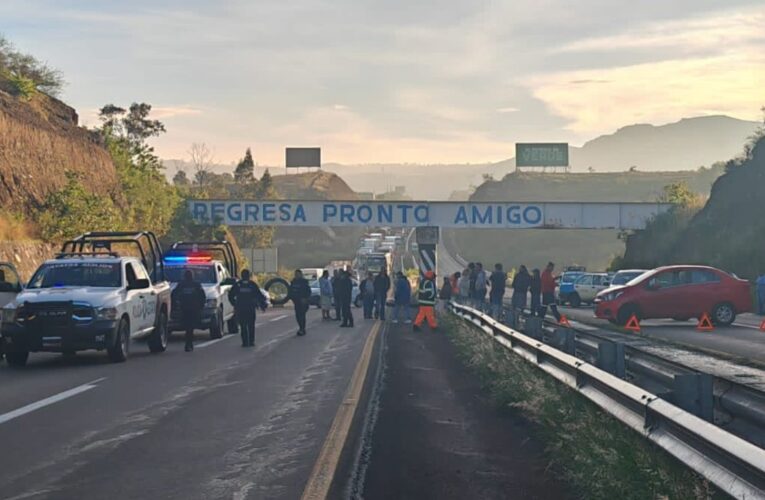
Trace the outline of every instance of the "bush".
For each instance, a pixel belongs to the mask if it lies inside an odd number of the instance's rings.
[[[0,76],[4,76],[23,98],[29,99],[39,90],[54,96],[59,94],[65,83],[60,71],[51,67],[31,55],[20,52],[0,34]]]

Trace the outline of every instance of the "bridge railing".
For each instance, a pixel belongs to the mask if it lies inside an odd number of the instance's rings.
[[[656,395],[605,371],[583,360],[559,350],[496,321],[488,315],[470,307],[451,302],[448,309],[464,320],[473,324],[500,345],[531,363],[582,395],[669,453],[733,497],[742,499],[765,498],[765,450],[672,404]]]

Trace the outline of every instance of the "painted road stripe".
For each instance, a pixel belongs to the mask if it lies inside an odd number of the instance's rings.
[[[238,335],[230,334],[217,339],[210,340],[197,344],[194,345],[194,348],[203,348],[209,346],[227,339],[236,337]]]
[[[269,322],[273,322],[278,321],[287,317],[289,316],[287,315],[281,315],[279,316],[278,316],[269,320]]]
[[[302,495],[302,500],[322,500],[326,499],[339,462],[341,453],[347,439],[367,375],[374,344],[382,323],[376,320],[367,338],[362,352],[344,397],[333,420],[332,424]]]
[[[0,415],[0,424],[4,423],[47,406],[51,405],[89,390],[97,387],[97,383],[105,380],[105,376],[87,383],[30,404],[4,414]]]

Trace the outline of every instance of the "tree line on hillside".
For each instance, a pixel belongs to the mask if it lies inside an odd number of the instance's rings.
[[[626,236],[626,248],[624,256],[615,259],[611,268],[651,268],[663,265],[680,263],[712,265],[750,279],[765,273],[765,216],[765,140],[765,124],[746,146],[743,157],[727,161],[724,173],[714,183],[706,204],[687,190],[687,186],[671,185],[665,191],[665,199],[676,204],[671,210],[654,218],[645,229]]]

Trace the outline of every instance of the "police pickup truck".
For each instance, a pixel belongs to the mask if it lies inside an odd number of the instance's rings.
[[[151,232],[87,233],[65,243],[61,253],[54,259],[44,262],[36,271],[25,288],[2,309],[2,324],[0,331],[8,364],[16,366],[25,366],[30,352],[58,352],[69,354],[84,350],[106,350],[111,361],[118,362],[125,361],[128,356],[132,339],[146,339],[151,352],[165,352],[168,339],[167,325],[170,312],[170,285],[165,279],[159,243]],[[113,246],[126,243],[135,247],[125,256],[112,250]]]
[[[175,242],[164,256],[165,271],[173,289],[181,282],[186,271],[190,271],[197,282],[201,284],[206,296],[206,302],[200,318],[199,329],[209,329],[211,339],[221,338],[224,333],[224,322],[228,327],[229,334],[237,332],[238,326],[234,316],[234,309],[228,298],[228,293],[235,282],[238,269],[237,260],[231,243],[224,241],[208,241],[204,242]],[[182,329],[181,307],[174,307],[169,326],[170,332]]]

